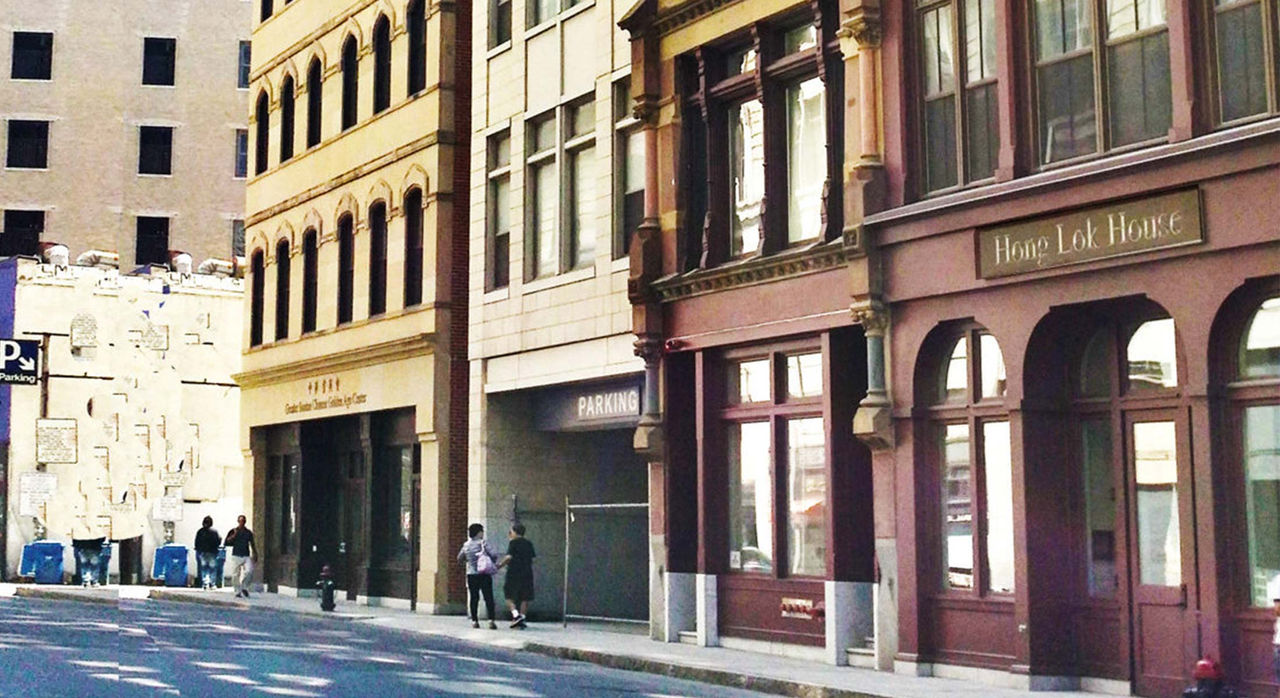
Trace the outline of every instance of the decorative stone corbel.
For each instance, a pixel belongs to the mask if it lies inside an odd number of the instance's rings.
[[[854,416],[853,429],[855,436],[873,451],[891,450],[895,444],[892,421],[891,404],[887,394],[885,364],[884,341],[890,320],[888,308],[877,299],[870,298],[853,303],[850,309],[854,318],[863,328],[867,346],[867,395],[859,404]]]
[[[642,396],[642,413],[633,440],[633,449],[651,462],[663,460],[664,438],[660,401],[660,370],[663,351],[663,343],[661,337],[653,336],[642,336],[634,342],[635,354],[644,360],[645,368],[645,378]]]

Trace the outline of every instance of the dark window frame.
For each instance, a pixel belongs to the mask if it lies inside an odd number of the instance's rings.
[[[372,100],[372,114],[376,115],[388,109],[391,102],[391,85],[392,57],[391,31],[390,22],[385,15],[380,15],[374,26],[372,38],[372,50],[374,62]]]
[[[348,35],[343,44],[341,56],[342,101],[341,110],[341,130],[346,130],[355,126],[358,121],[359,62],[358,57],[358,43],[353,35]]]
[[[563,185],[563,171],[559,158],[561,142],[558,129],[560,108],[555,108],[526,120],[525,161],[525,194],[524,277],[526,282],[555,276],[564,272],[564,244],[565,236],[561,234],[563,211],[561,192]],[[554,269],[546,271],[539,270],[539,258],[542,247],[547,240],[540,239],[544,234],[555,241],[556,251]],[[543,192],[538,184],[538,178],[545,168],[552,168],[552,192]],[[552,229],[546,232],[541,228],[539,219],[543,217],[544,206],[555,206],[556,215],[549,218]],[[551,139],[550,143],[540,143],[540,131],[548,127]]]
[[[385,201],[379,200],[370,205],[368,212],[369,265],[368,294],[368,316],[372,318],[385,314],[387,310],[388,252],[388,207]]]
[[[233,177],[237,179],[242,179],[247,178],[249,165],[248,161],[249,157],[249,129],[235,129],[234,159],[233,170]]]
[[[176,86],[176,38],[164,37],[144,37],[143,58],[142,84],[146,86]]]
[[[318,289],[318,232],[313,228],[308,228],[303,235],[302,253],[303,263],[301,325],[301,333],[306,334],[316,330]]]
[[[256,347],[263,344],[264,314],[265,269],[264,252],[260,249],[255,249],[251,255],[250,266],[250,293],[251,297],[250,310],[250,326],[249,347]]]
[[[410,0],[406,10],[406,30],[408,46],[407,55],[407,96],[413,96],[424,90],[426,86],[427,68],[426,64],[427,58],[426,36],[427,32],[426,9],[426,0]]]
[[[53,48],[54,36],[53,32],[40,32],[13,30],[12,38],[11,80],[27,80],[50,81],[52,77]]]
[[[238,61],[237,84],[237,89],[246,89],[250,86],[251,68],[251,42],[247,40],[241,40],[238,45]]]
[[[138,128],[139,142],[137,175],[169,176],[173,174],[172,160],[174,127],[160,126],[140,125]]]
[[[612,258],[616,260],[629,255],[631,241],[639,225],[643,223],[645,186],[643,167],[639,189],[629,189],[627,183],[628,174],[632,168],[629,145],[633,138],[638,138],[643,149],[645,136],[643,123],[631,112],[630,80],[629,76],[615,81],[613,90],[614,126],[614,219],[615,223],[612,239]]]
[[[489,0],[488,11],[489,24],[488,29],[488,45],[491,50],[510,43],[512,38],[512,20],[513,14],[512,10],[513,0]]]
[[[341,325],[353,322],[354,299],[355,255],[355,218],[353,213],[346,213],[339,218],[337,223],[338,259],[337,269],[338,277],[337,324]]]
[[[405,238],[404,281],[403,287],[404,295],[404,307],[409,308],[421,304],[423,300],[424,238],[424,199],[422,190],[416,186],[406,192],[403,205]]]
[[[1212,85],[1211,103],[1216,123],[1223,126],[1235,125],[1273,116],[1280,112],[1280,28],[1277,24],[1280,19],[1280,7],[1266,0],[1234,0],[1220,4],[1210,0],[1206,0],[1207,6],[1204,16],[1208,26],[1205,32],[1209,45],[1208,56],[1212,65],[1206,72]],[[1255,7],[1257,11],[1261,62],[1258,66],[1245,63],[1262,84],[1264,106],[1259,110],[1234,116],[1228,115],[1223,88],[1228,85],[1238,86],[1248,83],[1248,76],[1223,75],[1222,45],[1226,42],[1238,47],[1244,41],[1224,42],[1221,34],[1224,30],[1223,16],[1232,15],[1241,16]]]
[[[19,255],[38,255],[40,238],[45,229],[46,211],[27,209],[4,209],[2,226],[0,234],[0,257]]]
[[[296,95],[295,81],[292,75],[286,75],[282,82],[279,107],[280,115],[280,126],[281,132],[279,150],[279,159],[280,163],[286,162],[294,156],[294,150]]]
[[[241,257],[245,256],[245,246],[246,242],[245,235],[245,223],[243,219],[232,219],[232,224],[231,247],[233,257]]]
[[[6,159],[6,167],[12,169],[48,170],[48,163],[50,132],[50,120],[41,120],[9,119],[7,124]]]
[[[510,133],[508,129],[488,136],[486,143],[486,219],[485,292],[508,287],[510,279],[510,241],[511,237],[510,184],[511,167],[510,158]],[[505,188],[507,200],[506,227],[502,230],[497,230],[499,198],[497,193],[500,188]],[[505,156],[499,154],[505,141]]]
[[[291,263],[290,255],[291,249],[290,241],[285,237],[277,242],[275,250],[276,282],[275,287],[275,317],[274,321],[275,329],[274,337],[276,341],[287,339],[289,334]]]
[[[308,67],[306,88],[307,94],[307,126],[306,147],[310,148],[319,144],[322,140],[323,108],[323,66],[321,60],[317,57],[312,59]]]
[[[274,11],[273,0],[260,0],[260,8],[259,21],[264,22],[271,18]]]
[[[839,23],[832,3],[818,3],[819,17],[810,8],[761,21],[738,34],[698,48],[680,57],[677,73],[683,113],[689,117],[684,126],[681,171],[687,217],[678,264],[683,271],[713,267],[735,260],[769,256],[787,249],[807,247],[839,238],[843,228],[842,177],[843,149],[843,61],[835,31]],[[787,88],[813,78],[822,79],[825,92],[827,178],[821,207],[824,224],[817,237],[788,242],[787,117],[784,98]],[[759,99],[763,109],[764,188],[759,250],[736,254],[732,252],[730,137],[729,112],[743,103]],[[811,24],[817,29],[816,46],[788,53],[783,41],[788,32]],[[754,67],[729,75],[728,60],[748,50],[755,51]]]
[[[169,262],[168,257],[171,219],[167,217],[149,216],[137,216],[135,223],[135,264],[140,266],[150,264],[167,266]]]
[[[256,101],[255,112],[255,153],[253,170],[255,175],[260,175],[266,172],[269,166],[268,160],[269,154],[269,118],[270,100],[265,90],[263,90]]]

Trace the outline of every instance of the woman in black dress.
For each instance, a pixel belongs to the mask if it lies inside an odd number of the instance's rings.
[[[536,554],[532,543],[524,537],[526,529],[523,524],[517,523],[511,526],[509,534],[509,545],[507,553],[499,563],[500,568],[505,567],[507,571],[503,589],[506,602],[511,611],[513,621],[510,627],[521,629],[526,627],[525,622],[528,603],[534,596],[532,561]]]

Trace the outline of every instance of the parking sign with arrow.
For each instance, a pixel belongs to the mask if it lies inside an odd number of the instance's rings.
[[[39,377],[37,369],[40,346],[40,342],[35,340],[0,339],[0,384],[21,384],[34,385],[38,383]]]

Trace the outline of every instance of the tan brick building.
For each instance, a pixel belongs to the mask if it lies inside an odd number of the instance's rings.
[[[0,172],[0,254],[35,254],[41,240],[68,245],[74,258],[90,248],[119,253],[122,267],[130,268],[149,262],[169,263],[168,249],[186,251],[196,259],[229,258],[244,216],[244,172],[237,172],[246,137],[250,4],[240,0],[181,0],[159,4],[135,0],[106,3],[75,3],[65,0],[34,3],[6,0],[0,4],[3,35],[0,39],[0,106],[5,123],[0,133],[4,167]]]
[[[471,407],[469,511],[496,532],[519,519],[537,547],[535,616],[561,615],[566,504],[630,504],[634,507],[577,511],[573,520],[568,614],[649,620],[646,465],[631,447],[638,416],[643,365],[634,354],[630,310],[626,295],[628,243],[643,205],[643,156],[628,98],[630,47],[616,24],[631,3],[518,0],[485,3],[476,8],[475,42],[488,41],[484,49],[475,51],[472,112],[470,313]],[[587,559],[608,560],[608,564],[581,564]],[[609,594],[585,592],[608,587]],[[609,555],[594,555],[609,545]]]
[[[248,325],[245,331],[243,447],[252,469],[253,519],[264,553],[263,577],[270,590],[312,589],[322,565],[333,567],[340,588],[352,599],[442,611],[461,598],[463,577],[453,560],[454,547],[465,537],[466,435],[465,278],[467,239],[461,233],[467,209],[465,166],[469,129],[465,108],[469,78],[469,3],[430,3],[419,0],[283,3],[260,0],[256,4],[250,123],[253,144],[248,192]]]

